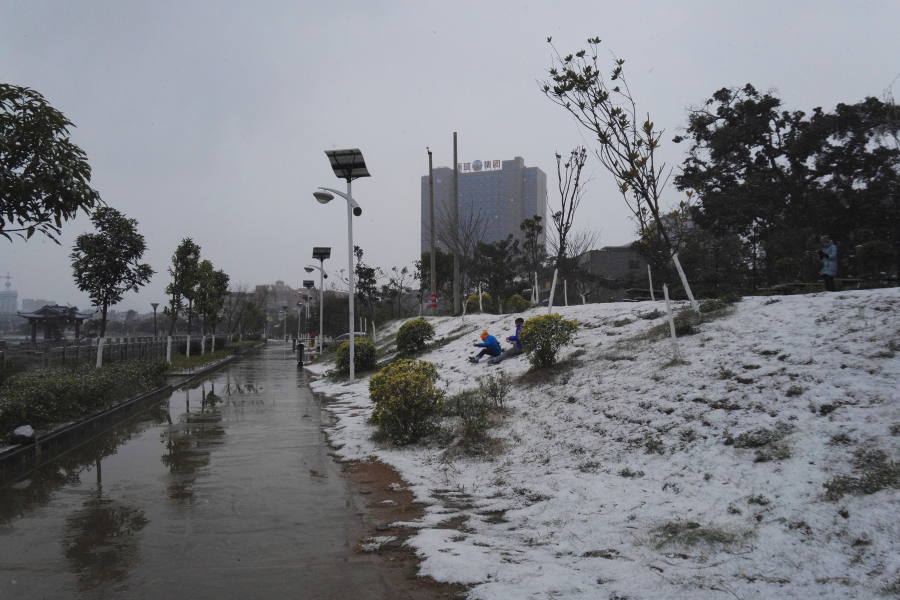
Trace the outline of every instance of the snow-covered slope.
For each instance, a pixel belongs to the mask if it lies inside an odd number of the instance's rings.
[[[520,381],[512,389],[509,414],[491,434],[504,440],[503,450],[491,459],[448,456],[437,446],[388,447],[372,442],[366,379],[351,385],[320,379],[313,388],[338,399],[327,406],[339,422],[329,433],[342,458],[375,457],[397,469],[429,510],[410,541],[424,559],[421,572],[438,580],[472,584],[470,597],[483,599],[562,598],[867,598],[900,593],[900,490],[890,486],[890,460],[900,460],[900,351],[900,295],[896,289],[831,294],[747,299],[678,342],[682,362],[673,362],[670,341],[647,333],[666,321],[639,318],[664,303],[599,304],[558,308],[558,312],[582,325],[575,344],[562,353],[572,367],[559,369],[551,376]],[[421,358],[434,362],[449,393],[477,386],[476,377],[501,370],[516,378],[530,369],[524,356],[493,367],[465,363],[477,333],[486,328],[501,340],[513,330],[512,317],[468,315],[463,326],[459,318],[433,318],[439,337],[464,336]],[[879,467],[885,490],[829,500],[823,484],[841,475],[858,477]],[[888,462],[860,464],[854,451],[886,451]],[[457,517],[458,529],[434,527]]]

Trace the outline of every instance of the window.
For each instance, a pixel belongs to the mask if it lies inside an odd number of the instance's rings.
[[[629,259],[628,264],[629,262],[629,267],[627,267],[631,270],[637,270],[640,268],[640,264],[639,260],[633,260]]]

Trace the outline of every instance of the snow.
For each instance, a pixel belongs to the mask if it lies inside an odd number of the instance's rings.
[[[376,551],[386,544],[397,539],[397,536],[372,536],[374,537],[365,538],[360,545],[360,549],[364,552],[374,552]]]
[[[667,321],[639,318],[653,308],[664,310],[664,302],[598,304],[553,308],[581,325],[575,343],[563,351],[563,359],[574,353],[574,367],[536,384],[515,383],[508,400],[509,414],[490,434],[505,441],[502,451],[492,458],[449,455],[436,445],[386,446],[373,441],[366,379],[350,384],[323,378],[311,383],[314,390],[334,398],[326,406],[338,424],[327,431],[339,457],[350,459],[376,458],[398,470],[417,500],[429,505],[422,520],[403,524],[417,529],[408,542],[422,559],[420,572],[437,580],[471,585],[470,598],[489,600],[529,598],[750,598],[872,598],[900,579],[900,491],[894,488],[833,501],[825,499],[823,484],[837,475],[852,473],[853,451],[882,449],[895,461],[900,457],[898,390],[900,327],[900,294],[893,289],[796,296],[746,298],[727,314],[700,325],[698,334],[678,338],[681,363],[673,363],[671,341],[647,332]],[[475,387],[479,375],[504,371],[515,379],[530,368],[524,356],[495,366],[466,363],[478,332],[485,328],[502,340],[513,331],[513,316],[467,315],[463,326],[459,318],[430,318],[439,338],[462,336],[421,358],[435,363],[448,394]],[[788,434],[778,445],[788,449],[790,458],[756,463],[757,449],[726,444],[741,434],[780,428]],[[399,323],[380,329],[379,339],[394,335]],[[310,370],[322,373],[328,365],[314,365]],[[546,313],[535,308],[522,316]]]
[[[35,433],[33,428],[29,425],[23,425],[16,428],[13,433],[14,436],[26,438],[33,438]]]

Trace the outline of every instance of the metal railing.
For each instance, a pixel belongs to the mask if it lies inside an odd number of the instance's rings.
[[[240,340],[238,334],[221,334],[217,335],[203,335],[160,337],[147,336],[127,337],[86,338],[71,340],[44,340],[37,342],[0,342],[0,369],[4,366],[5,360],[14,360],[19,357],[40,357],[43,361],[42,367],[89,362],[98,363],[98,354],[102,353],[99,363],[147,359],[167,359],[176,354],[190,354],[194,355],[223,349],[226,344]]]

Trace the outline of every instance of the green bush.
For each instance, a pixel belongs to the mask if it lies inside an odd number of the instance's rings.
[[[478,294],[473,294],[468,297],[466,312],[469,313],[473,313],[478,312],[479,307]],[[494,308],[494,302],[491,296],[487,293],[481,293],[482,302],[482,306],[485,312],[493,312]]]
[[[369,421],[374,424],[395,443],[400,445],[413,443],[435,431],[439,424],[444,404],[443,392],[434,385],[439,377],[433,364],[426,361],[406,359],[401,359],[386,366],[370,379],[369,385],[370,397],[375,405]]]
[[[513,294],[506,302],[506,310],[510,313],[518,313],[523,312],[531,307],[531,303],[519,294]]]
[[[433,326],[424,319],[420,317],[407,322],[400,327],[396,336],[396,346],[399,353],[406,355],[411,355],[419,353],[425,350],[426,344],[435,337],[435,331]]]
[[[377,360],[377,351],[374,345],[368,338],[356,337],[354,346],[354,368],[356,372],[370,370],[375,367]],[[349,373],[350,360],[349,356],[350,348],[349,340],[340,344],[337,350],[336,357],[336,366],[339,373]]]
[[[856,249],[853,259],[853,263],[857,270],[861,278],[872,278],[877,279],[882,277],[882,273],[890,273],[895,262],[895,257],[894,250],[888,242],[879,240],[865,243]]]
[[[711,299],[702,301],[699,305],[699,309],[701,313],[705,313],[717,311],[727,307],[728,303],[723,300],[719,299]]]
[[[533,317],[525,321],[519,336],[530,362],[536,367],[548,367],[553,365],[556,361],[558,351],[564,346],[570,344],[574,339],[578,326],[574,320],[563,319],[559,314],[553,314]]]
[[[164,361],[142,361],[111,362],[98,369],[93,365],[85,363],[74,366],[59,366],[21,373],[9,377],[0,388],[0,430],[3,434],[20,425],[27,424],[36,429],[49,429],[60,424],[73,421],[164,384],[167,365]]]

